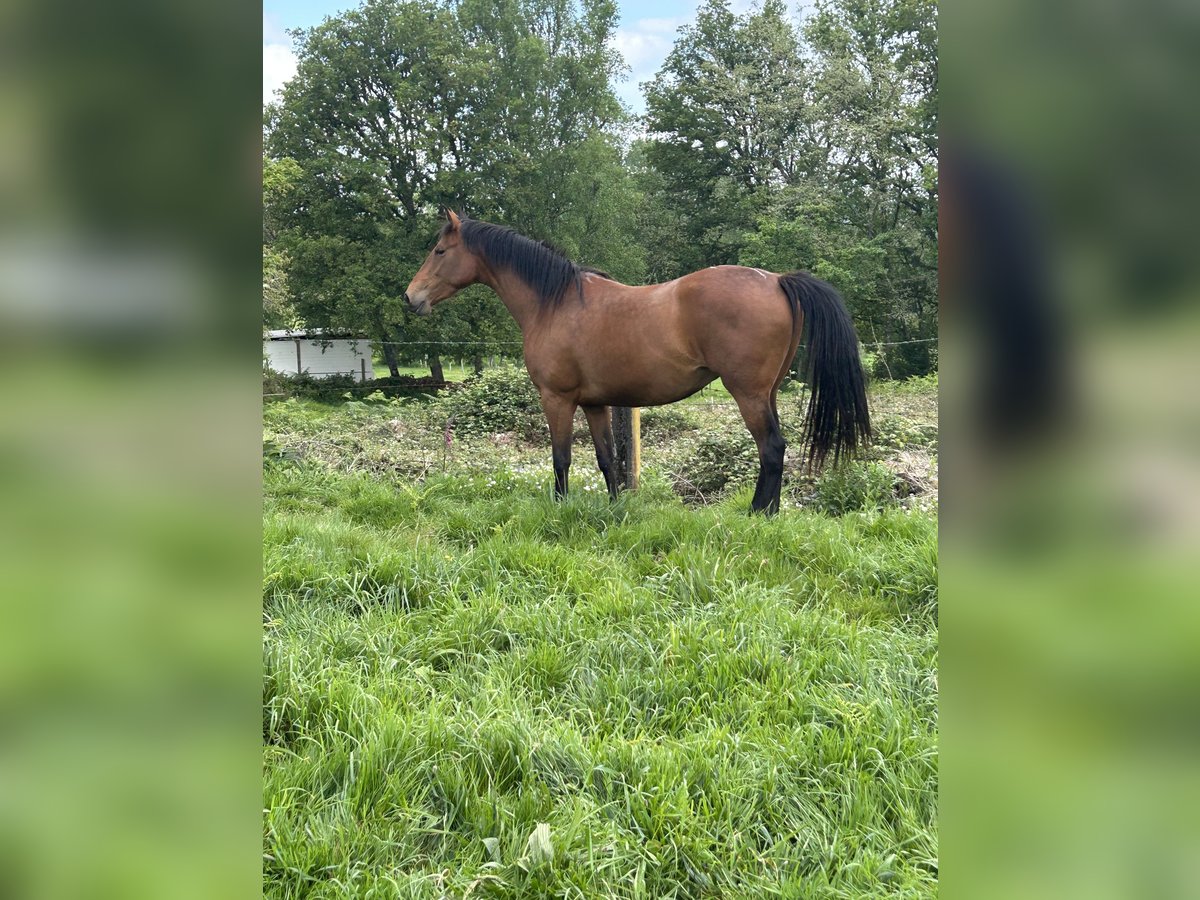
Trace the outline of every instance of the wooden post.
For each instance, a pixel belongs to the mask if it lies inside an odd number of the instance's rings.
[[[641,455],[640,440],[640,408],[612,407],[612,420],[615,444],[617,477],[620,484],[626,489],[635,490],[639,483]]]
[[[360,357],[361,375],[360,381],[364,383],[367,379],[366,372],[366,357]]]
[[[635,490],[639,487],[640,481],[641,453],[640,426],[640,408],[632,408],[631,415],[632,457],[632,463],[629,475],[628,485],[631,490]]]

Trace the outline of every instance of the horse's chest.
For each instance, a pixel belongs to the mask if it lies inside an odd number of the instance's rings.
[[[527,369],[534,384],[541,389],[562,394],[570,394],[578,389],[581,376],[581,368],[577,356],[569,346],[564,344],[556,347],[551,341],[543,341],[533,345],[527,345],[525,357]]]

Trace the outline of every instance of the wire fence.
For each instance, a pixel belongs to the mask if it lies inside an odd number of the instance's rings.
[[[523,341],[487,341],[483,340],[475,341],[378,341],[365,341],[372,346],[428,346],[432,345],[447,346],[483,346],[487,347],[508,346],[523,347]],[[865,347],[876,347],[897,346],[924,343],[936,343],[940,338],[934,337],[886,342],[860,342]]]
[[[315,371],[304,367],[302,375],[314,378],[344,375],[363,379],[347,388],[352,391],[358,390],[375,391],[380,389],[380,385],[373,383],[378,379],[389,379],[391,375],[376,375],[371,354],[359,354],[356,348],[355,352],[359,359],[359,365],[351,369]],[[492,341],[488,340],[460,341],[438,340],[396,341],[382,341],[358,339],[353,344],[363,343],[372,348],[387,346],[398,347],[463,347],[482,348],[492,350],[503,347],[524,347],[523,341]],[[879,348],[938,342],[938,337],[893,341],[860,342],[864,348]],[[413,389],[439,389],[455,383],[444,379],[439,381],[431,374],[425,377],[411,376]],[[289,392],[263,392],[263,398],[289,396]],[[275,372],[286,377],[296,377],[296,372]],[[502,359],[507,358],[502,354],[487,354],[493,362],[498,355]],[[406,387],[407,385],[394,383],[388,387]],[[327,343],[318,339],[310,341],[315,344]],[[707,391],[707,387],[700,390],[702,394]]]

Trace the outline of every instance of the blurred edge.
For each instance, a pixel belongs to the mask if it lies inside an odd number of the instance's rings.
[[[230,4],[23,3],[1,10],[0,155],[0,469],[5,499],[0,546],[6,599],[0,638],[0,858],[7,893],[15,896],[224,897],[257,890],[259,869],[257,353],[241,343],[258,311],[259,10]],[[988,4],[952,3],[942,30],[944,144],[942,388],[947,439],[943,689],[945,878],[952,895],[1046,897],[1188,896],[1200,887],[1194,699],[1200,630],[1194,560],[1199,530],[1196,205],[1198,8],[1184,3]]]
[[[260,727],[259,482],[256,325],[260,301],[260,9],[232,3],[85,3],[19,0],[0,9],[0,370],[0,476],[4,500],[0,523],[0,722],[0,894],[16,897],[234,897],[258,893],[260,885]]]
[[[1192,97],[1199,73],[1200,7],[1177,2],[970,3],[948,5],[942,31],[941,328],[943,459],[942,731],[943,743],[941,818],[947,896],[1048,898],[1177,897],[1200,894],[1196,693],[1200,675],[1197,549],[1200,545],[1200,315],[1200,253],[1196,253],[1200,108]]]

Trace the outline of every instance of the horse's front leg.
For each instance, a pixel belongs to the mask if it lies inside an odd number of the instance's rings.
[[[566,497],[568,488],[568,476],[571,459],[574,414],[576,409],[576,403],[559,395],[542,390],[541,395],[543,408],[547,419],[551,435],[553,464],[555,477],[555,493],[558,498]]]

